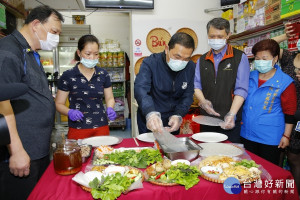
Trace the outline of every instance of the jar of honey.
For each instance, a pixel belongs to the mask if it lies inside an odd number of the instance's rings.
[[[80,171],[82,166],[82,159],[80,151],[80,146],[78,145],[76,140],[69,140],[67,139],[64,143],[60,143],[55,150],[53,156],[54,168],[56,173],[62,175],[69,175],[74,174]]]

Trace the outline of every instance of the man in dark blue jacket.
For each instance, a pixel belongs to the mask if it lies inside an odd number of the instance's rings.
[[[138,74],[137,74],[134,85],[134,94],[139,106],[137,114],[137,121],[140,134],[152,131],[153,132],[162,132],[162,127],[165,127],[169,126],[167,130],[173,134],[178,134],[180,126],[182,121],[182,117],[186,115],[193,101],[194,87],[193,81],[195,73],[195,64],[189,60],[194,50],[194,39],[188,34],[179,32],[172,36],[164,52],[153,54],[144,59]]]

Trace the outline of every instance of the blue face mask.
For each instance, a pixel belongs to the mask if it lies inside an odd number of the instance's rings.
[[[86,59],[82,57],[80,61],[85,67],[89,68],[93,68],[97,65],[98,61],[98,59],[93,59],[95,60],[90,59]]]
[[[169,53],[169,60],[168,65],[171,69],[172,71],[176,71],[176,72],[184,69],[186,66],[188,62],[189,61],[176,60],[171,58]]]
[[[257,70],[261,73],[266,73],[270,71],[273,67],[272,62],[272,60],[254,60],[254,66],[256,70]]]
[[[297,46],[299,52],[300,50],[300,38],[297,43]]]
[[[188,61],[175,60],[175,59],[170,58],[170,62],[169,60],[168,65],[170,67],[172,71],[176,71],[176,72],[184,69],[186,66],[188,62]]]

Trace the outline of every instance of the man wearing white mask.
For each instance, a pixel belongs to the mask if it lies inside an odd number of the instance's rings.
[[[15,136],[11,140],[11,144],[0,148],[0,199],[26,199],[47,167],[50,161],[49,157],[50,143],[50,139],[54,122],[55,110],[55,104],[51,92],[49,91],[47,79],[42,65],[40,61],[40,56],[36,51],[40,49],[47,50],[51,50],[57,46],[59,41],[59,35],[61,31],[61,23],[63,19],[62,15],[55,10],[47,6],[40,6],[33,9],[25,20],[25,24],[20,31],[16,30],[11,34],[0,40],[0,84],[23,83],[27,85],[29,89],[28,92],[16,98],[11,99],[7,108],[6,113],[12,120],[7,123],[10,123]]]
[[[176,33],[171,38],[164,52],[153,54],[144,59],[139,71],[135,79],[134,92],[135,97],[139,106],[137,114],[137,121],[140,134],[152,131],[155,132],[162,132],[162,127],[167,127],[167,130],[173,134],[178,134],[182,119],[187,113],[193,101],[194,85],[193,81],[195,72],[195,64],[190,59],[194,49],[194,41],[192,37],[185,33]]]
[[[198,61],[196,66],[194,83],[195,87],[195,96],[199,101],[200,111],[202,115],[209,115],[217,117],[225,121],[219,125],[222,127],[220,127],[201,125],[200,130],[203,132],[218,132],[226,134],[231,142],[240,143],[240,129],[241,113],[240,109],[247,96],[248,92],[249,78],[250,68],[247,56],[243,52],[238,50],[226,43],[230,35],[230,25],[228,21],[222,18],[215,18],[208,22],[207,27],[208,43],[212,49],[203,55]]]

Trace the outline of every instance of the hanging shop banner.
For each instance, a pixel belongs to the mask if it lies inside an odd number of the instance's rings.
[[[198,43],[198,39],[197,35],[192,29],[188,28],[182,28],[177,31],[178,32],[182,32],[190,35],[194,40],[195,46],[195,50],[197,47]]]
[[[5,10],[5,6],[0,3],[0,28],[6,29],[6,19]]]
[[[165,46],[167,46],[169,41],[171,37],[170,33],[166,30],[162,28],[155,28],[150,31],[147,36],[146,41],[148,49],[153,53],[157,53],[161,52],[165,50]]]

